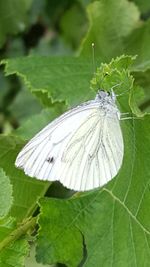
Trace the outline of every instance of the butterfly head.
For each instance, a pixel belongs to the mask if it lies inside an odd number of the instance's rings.
[[[110,91],[112,92],[101,90],[99,90],[96,96],[96,100],[97,100],[103,103],[115,103],[116,99],[116,96],[113,90]]]

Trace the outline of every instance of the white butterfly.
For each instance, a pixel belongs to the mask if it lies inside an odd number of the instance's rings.
[[[78,191],[84,191],[96,188],[102,186],[112,179],[118,172],[122,163],[124,151],[124,147],[122,133],[119,120],[120,120],[120,112],[115,103],[116,97],[112,90],[111,93],[100,90],[97,94],[95,99],[87,102],[67,112],[49,124],[27,143],[18,155],[15,164],[18,167],[24,170],[27,175],[43,180],[53,181],[58,180],[66,187]]]

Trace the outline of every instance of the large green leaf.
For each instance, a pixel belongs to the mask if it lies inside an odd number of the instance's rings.
[[[7,177],[2,169],[0,169],[0,217],[3,217],[7,215],[8,211],[9,211],[12,204],[13,199],[12,196],[12,186],[11,186],[9,178]]]
[[[28,14],[26,14],[32,2],[32,0],[25,0],[21,1],[15,0],[7,0],[3,1],[4,0],[0,1],[0,45],[1,47],[4,43],[7,35],[10,34],[15,34],[24,30],[26,26],[27,19],[26,16]]]
[[[5,72],[7,75],[14,74],[23,77],[24,81],[32,93],[36,94],[39,99],[43,101],[44,105],[47,106],[51,103],[51,97],[53,101],[58,101],[67,100],[70,105],[75,105],[80,103],[88,99],[93,96],[92,92],[88,90],[90,85],[90,80],[93,74],[92,65],[89,60],[70,57],[29,57],[25,58],[21,58],[6,60],[2,63],[6,63]]]
[[[6,64],[5,67],[5,71],[6,75],[15,74],[22,77],[25,83],[32,93],[36,95],[45,107],[51,107],[51,103],[54,101],[60,101],[65,100],[70,105],[76,105],[86,100],[94,97],[94,93],[89,89],[90,85],[90,80],[92,77],[92,65],[89,59],[69,57],[31,57],[27,58],[23,58],[13,59],[2,61]],[[137,79],[138,82],[145,72],[148,71],[150,67],[150,61],[146,60],[146,52],[145,57],[135,61],[136,62],[132,68],[133,74]],[[103,88],[103,82],[106,80],[101,79],[101,82],[97,88]],[[130,52],[134,55],[134,50]],[[141,65],[141,59],[144,62]],[[144,83],[140,85],[145,87]],[[96,63],[98,64],[98,60]],[[34,72],[32,71],[34,68]],[[146,80],[143,81],[146,82]]]
[[[111,182],[100,190],[86,194],[82,196],[66,200],[52,199],[44,199],[40,201],[41,213],[39,220],[40,229],[38,238],[37,257],[38,261],[45,263],[49,263],[60,262],[65,264],[70,267],[76,267],[82,262],[81,266],[91,267],[100,266],[108,267],[111,266],[117,267],[132,266],[149,266],[150,258],[150,200],[149,187],[150,177],[149,166],[150,162],[149,153],[150,135],[149,137],[150,125],[150,117],[147,115],[144,119],[132,121],[124,121],[122,126],[125,144],[125,152],[123,165],[121,170],[117,177]]]
[[[103,0],[101,1],[95,1],[90,4],[87,9],[88,13],[90,26],[87,35],[84,40],[81,49],[81,55],[91,55],[91,44],[95,42],[95,55],[103,62],[111,60],[111,58],[116,56],[122,54],[124,50],[123,38],[129,34],[137,25],[139,17],[139,13],[137,8],[134,4],[129,2],[125,0],[119,1],[121,0]]]
[[[149,137],[150,125],[150,116],[148,115],[142,118],[123,120],[121,124],[124,140],[124,147],[125,147],[123,164],[121,169],[116,177],[104,187],[87,193],[80,194],[73,198],[65,200],[53,199],[44,198],[40,200],[40,204],[41,212],[39,218],[39,230],[37,250],[37,261],[49,264],[57,262],[64,263],[69,267],[84,266],[90,267],[101,266],[107,267],[112,266],[116,267],[125,266],[149,266],[150,256],[149,241],[150,243],[150,200],[149,187],[150,177],[149,166],[150,162],[149,153],[150,135]],[[118,106],[122,112],[131,112],[131,108],[137,115],[140,115],[133,97],[134,92],[133,81],[128,71],[127,67],[131,62],[131,58],[127,57],[122,57],[114,60],[108,65],[104,64],[97,71],[93,84],[98,83],[98,75],[100,79],[102,74],[107,73],[103,83],[109,87],[113,81],[120,82],[114,89],[115,92],[121,92],[121,87],[126,88],[130,88],[129,94],[125,93],[118,98]]]

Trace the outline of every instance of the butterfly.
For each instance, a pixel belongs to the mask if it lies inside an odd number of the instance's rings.
[[[122,164],[124,151],[124,147],[122,131],[120,125],[120,120],[121,114],[116,104],[116,96],[112,89],[110,93],[99,89],[95,99],[84,103],[68,111],[50,123],[30,140],[21,151],[18,155],[15,163],[16,167],[23,169],[26,174],[32,177],[35,177],[41,180],[55,181],[58,180],[67,188],[77,191],[84,191],[93,189],[102,186],[116,176]]]

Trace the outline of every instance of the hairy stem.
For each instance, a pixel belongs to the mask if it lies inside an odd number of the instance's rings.
[[[10,245],[10,243],[14,242],[15,241],[21,237],[23,235],[31,228],[35,227],[37,219],[37,217],[32,217],[34,218],[31,218],[25,221],[16,229],[11,232],[5,239],[0,242],[0,251],[6,247]]]

